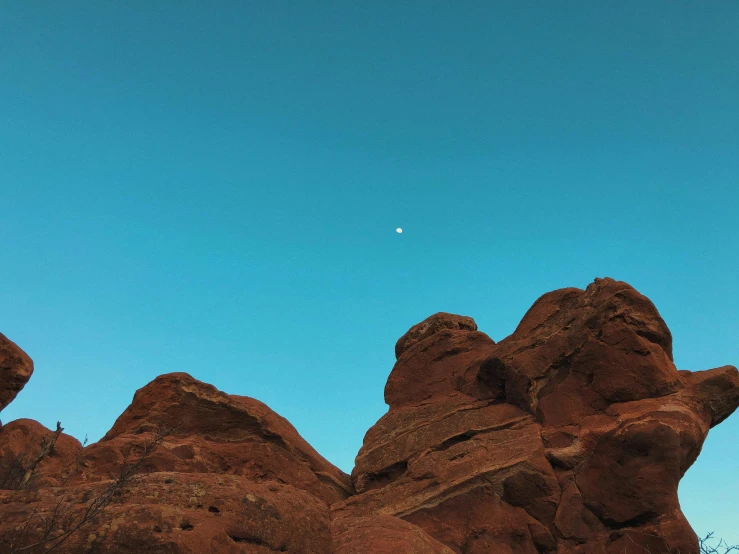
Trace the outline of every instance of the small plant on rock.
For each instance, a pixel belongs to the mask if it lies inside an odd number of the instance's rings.
[[[95,522],[108,506],[121,496],[124,489],[142,469],[143,465],[165,438],[173,433],[174,429],[160,428],[150,440],[139,443],[132,442],[125,447],[123,462],[117,475],[113,475],[111,482],[94,495],[91,490],[71,495],[64,490],[51,509],[41,514],[35,509],[25,522],[16,527],[16,532],[9,536],[0,538],[0,554],[46,554],[54,551],[88,524]],[[33,482],[39,463],[53,451],[54,444],[64,428],[57,422],[57,429],[50,439],[42,439],[40,453],[32,460],[26,449],[5,464],[6,470],[2,476],[0,488],[22,491],[38,491]],[[81,464],[81,455],[63,472],[67,475],[60,489],[64,487]],[[0,514],[1,519],[6,514]]]

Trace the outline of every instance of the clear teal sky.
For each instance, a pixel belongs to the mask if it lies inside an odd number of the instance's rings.
[[[230,393],[256,396],[284,416],[328,459],[349,472],[365,431],[384,413],[383,386],[394,361],[393,343],[413,324],[440,310],[469,315],[496,341],[511,333],[530,304],[542,293],[565,286],[585,287],[597,275],[626,280],[654,301],[673,332],[677,367],[695,370],[739,362],[739,5],[735,2],[562,2],[389,2],[18,2],[0,2],[0,330],[33,356],[37,372],[1,420],[31,417],[52,428],[58,419],[73,436],[98,440],[130,402],[134,391],[161,373],[183,370]],[[701,456],[680,485],[681,503],[694,528],[739,543],[739,414],[712,431]]]

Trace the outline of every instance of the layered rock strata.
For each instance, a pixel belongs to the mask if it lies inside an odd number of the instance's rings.
[[[367,433],[350,477],[316,454],[288,422],[254,399],[226,394],[183,373],[162,375],[136,393],[133,402],[101,441],[86,447],[62,433],[54,450],[35,467],[33,486],[0,491],[0,543],[32,544],[45,536],[42,521],[52,520],[63,494],[65,515],[55,532],[69,531],[91,505],[112,490],[109,503],[58,547],[59,552],[265,553],[274,552],[349,554],[615,553],[698,554],[698,541],[680,509],[677,494],[679,481],[697,457],[710,428],[724,421],[739,406],[739,372],[731,366],[696,372],[678,370],[672,360],[672,335],[652,303],[624,282],[598,278],[584,290],[572,288],[546,293],[531,307],[513,334],[496,343],[468,317],[439,312],[413,327],[396,343],[396,361],[384,391],[389,410]],[[31,452],[52,434],[31,420],[17,420],[0,429],[0,460],[17,460],[23,451]],[[137,472],[116,489],[115,482],[133,465]]]
[[[739,405],[739,374],[729,366],[701,372],[678,371],[672,360],[672,336],[653,304],[626,283],[599,278],[585,290],[570,288],[543,295],[529,310],[513,334],[497,343],[481,332],[470,319],[439,312],[411,329],[396,345],[397,361],[386,384],[385,399],[390,409],[367,434],[351,477],[358,494],[333,507],[335,518],[381,514],[408,520],[454,551],[465,554],[550,552],[617,553],[646,547],[652,552],[698,552],[698,540],[679,509],[677,484],[697,456],[710,428],[724,420]]]

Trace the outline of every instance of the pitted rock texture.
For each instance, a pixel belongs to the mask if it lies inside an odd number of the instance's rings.
[[[358,494],[332,507],[335,520],[381,514],[411,522],[456,553],[637,553],[698,553],[698,540],[680,510],[677,495],[678,482],[696,458],[710,428],[727,418],[739,404],[739,373],[731,366],[700,372],[678,371],[672,360],[672,335],[652,303],[627,284],[611,279],[598,279],[584,290],[572,288],[547,293],[535,302],[512,335],[495,344],[468,318],[440,313],[417,325],[398,341],[397,359],[384,392],[390,410],[367,433],[351,476]]]
[[[349,478],[317,453],[297,432],[291,424],[262,403],[250,397],[229,395],[184,373],[173,373],[160,376],[136,393],[132,403],[117,420],[108,433],[98,442],[85,449],[86,466],[82,471],[81,480],[93,480],[119,470],[128,446],[163,430],[173,431],[147,460],[142,469],[146,472],[166,471],[179,473],[228,474],[244,476],[256,482],[276,481],[307,491],[328,504],[344,499],[353,492]]]
[[[34,370],[33,363],[29,356],[14,343],[5,336],[0,333],[0,413],[15,398],[29,380]]]
[[[396,344],[396,361],[384,391],[389,410],[367,433],[350,479],[315,452],[288,422],[254,399],[226,394],[183,373],[162,375],[136,393],[133,402],[101,441],[86,448],[62,433],[54,452],[39,463],[30,488],[0,491],[0,554],[9,552],[9,540],[26,547],[44,535],[42,521],[58,521],[59,532],[72,528],[92,502],[114,489],[108,505],[57,548],[58,552],[264,553],[391,554],[573,553],[578,554],[698,554],[698,540],[680,510],[677,497],[678,482],[697,457],[710,428],[728,418],[739,405],[739,373],[731,365],[696,373],[674,367],[670,332],[652,303],[624,282],[598,278],[584,290],[572,288],[546,293],[531,307],[513,334],[497,343],[478,329],[472,318],[439,312],[411,328]],[[12,459],[24,449],[34,453],[52,432],[29,420],[17,420],[0,429],[0,460]],[[115,490],[115,479],[162,430],[170,430],[125,485]],[[64,498],[64,517],[57,517],[59,498]]]
[[[316,497],[300,489],[274,481],[269,483],[257,483],[243,476],[188,473],[153,472],[142,474],[119,492],[97,519],[74,533],[55,551],[78,554],[89,552],[142,553],[248,553],[261,554],[276,552],[328,554],[332,552],[329,507]],[[33,491],[9,491],[0,495],[0,510],[5,510],[0,529],[0,538],[10,541],[35,510],[36,523],[52,520],[63,489],[62,520],[81,521],[84,511],[98,498],[103,497],[110,486],[111,480],[101,480],[62,488],[43,488]],[[38,542],[43,534],[43,526],[29,529],[22,544]]]
[[[164,374],[136,392],[133,401],[100,441],[84,448],[73,438],[61,434],[52,453],[36,467],[34,485],[0,492],[0,554],[37,542],[44,538],[43,521],[59,520],[64,530],[80,522],[89,506],[109,495],[110,503],[92,520],[71,536],[55,551],[72,553],[91,552],[253,553],[278,552],[331,554],[332,550],[330,505],[354,493],[349,477],[324,459],[297,433],[293,426],[262,403],[251,398],[226,394],[183,373]],[[41,440],[49,440],[53,432],[30,420],[18,420],[0,429],[0,459],[14,460],[24,447],[28,449],[25,466],[39,454]],[[118,488],[114,481],[139,460],[143,460],[135,473]],[[60,495],[64,498],[60,517],[57,512]],[[8,465],[0,466],[0,482]],[[24,526],[31,517],[36,525]]]

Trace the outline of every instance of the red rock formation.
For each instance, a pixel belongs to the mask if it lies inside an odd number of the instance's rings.
[[[18,419],[7,424],[0,429],[0,489],[12,489],[19,485],[26,471],[40,454],[44,443],[52,440],[53,432],[34,420],[26,419]],[[79,441],[74,437],[61,433],[55,442],[53,451],[40,460],[33,473],[34,480],[30,485],[34,487],[53,487],[61,485],[74,471],[81,460],[83,449]]]
[[[384,554],[454,554],[454,551],[445,546],[431,537],[416,526],[396,517],[378,515],[374,516],[335,519],[332,525],[334,554],[356,554],[361,553]]]
[[[396,344],[396,361],[384,393],[390,409],[367,433],[350,479],[317,454],[286,421],[257,400],[225,394],[182,373],[161,376],[137,392],[132,403],[102,440],[82,450],[74,439],[61,435],[55,454],[39,464],[33,489],[0,491],[0,544],[33,517],[51,519],[61,491],[66,495],[63,529],[71,527],[94,501],[111,491],[110,504],[62,545],[58,552],[266,553],[277,552],[341,554],[625,553],[698,553],[698,540],[682,514],[677,500],[677,484],[697,456],[710,428],[727,418],[739,405],[739,372],[730,366],[699,372],[677,371],[672,360],[671,334],[651,302],[626,284],[609,279],[598,279],[586,289],[564,289],[543,295],[529,310],[513,334],[497,343],[481,332],[471,318],[439,313],[412,327]],[[26,419],[0,428],[0,456],[16,453],[51,433]],[[115,477],[137,460],[162,429],[173,429],[139,465],[137,475],[116,490]],[[43,526],[28,525],[23,540],[29,543],[43,534]]]
[[[35,511],[37,518],[67,520],[67,528],[83,520],[85,509],[112,492],[111,503],[91,522],[65,541],[59,552],[79,553],[88,551],[201,553],[260,552],[330,553],[332,549],[329,506],[353,493],[349,478],[319,455],[286,420],[253,398],[226,394],[183,373],[162,375],[135,393],[133,401],[102,440],[87,447],[73,463],[61,466],[77,453],[70,449],[69,437],[60,436],[57,452],[39,464],[36,473],[39,486],[24,490],[0,492],[0,514],[4,504],[10,508],[0,523],[0,538],[5,534],[13,538],[13,529],[22,526]],[[24,442],[18,439],[19,422],[13,422],[0,429],[0,454],[16,452]],[[27,544],[44,537],[43,527],[32,526],[15,543]],[[116,489],[115,480],[140,459],[136,473]],[[35,444],[42,428],[37,423],[25,444]],[[63,517],[56,516],[60,490],[64,492]],[[160,437],[148,456],[142,451]]]
[[[26,353],[4,335],[0,334],[0,412],[14,399],[30,378],[33,372],[33,363]]]
[[[248,397],[225,394],[214,387],[196,380],[186,373],[173,373],[160,376],[136,392],[132,403],[117,420],[109,432],[98,442],[85,449],[86,467],[82,474],[82,479],[91,480],[118,471],[129,445],[150,438],[160,429],[174,430],[147,460],[142,470],[146,472],[170,472],[244,476],[255,482],[275,481],[307,491],[329,505],[353,493],[349,478],[317,453],[297,432],[291,424],[257,400]]]
[[[585,290],[563,289],[544,295],[529,310],[514,333],[497,344],[478,331],[470,319],[436,313],[398,341],[397,360],[384,393],[391,410],[367,433],[352,475],[358,494],[333,507],[335,519],[380,514],[410,521],[455,552],[469,554],[488,552],[640,552],[698,552],[698,540],[679,509],[677,483],[698,455],[709,428],[726,418],[739,405],[739,375],[733,366],[699,373],[678,372],[672,361],[672,336],[652,303],[626,283],[599,278]]]

